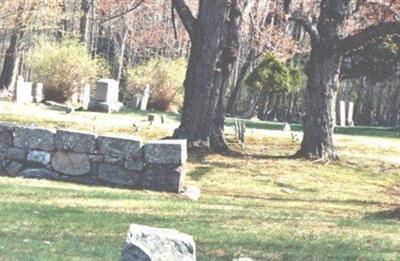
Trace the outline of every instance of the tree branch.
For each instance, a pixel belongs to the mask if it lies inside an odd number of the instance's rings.
[[[377,39],[383,37],[387,35],[396,34],[400,34],[400,20],[395,22],[383,22],[376,25],[372,25],[353,35],[349,36],[342,40],[341,48],[344,52],[348,52],[358,48],[371,41],[372,40]]]
[[[320,38],[318,31],[316,27],[312,22],[310,19],[308,19],[300,14],[294,13],[296,14],[292,14],[289,18],[289,20],[294,21],[304,28],[304,29],[310,36],[312,45],[316,45],[319,42]]]
[[[196,20],[192,13],[190,9],[186,4],[184,0],[172,0],[172,3],[174,7],[177,11],[180,18],[186,30],[189,34],[192,37],[194,33],[194,28],[196,21]]]

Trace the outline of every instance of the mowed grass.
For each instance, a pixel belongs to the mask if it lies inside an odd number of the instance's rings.
[[[227,157],[214,154],[193,154],[189,157],[187,183],[201,187],[202,196],[198,202],[193,202],[175,194],[84,186],[67,183],[0,177],[0,260],[119,260],[123,241],[130,223],[177,229],[195,236],[198,260],[230,260],[241,255],[249,256],[256,260],[400,260],[400,221],[397,209],[400,205],[400,139],[338,135],[336,141],[342,158],[339,163],[325,165],[302,160],[293,160],[284,157],[294,153],[298,147],[298,142],[292,140],[290,136],[279,131],[267,131],[262,128],[248,131],[245,148],[232,144],[235,149],[245,152],[247,156]],[[95,125],[96,132],[107,133],[132,133],[131,124],[146,118],[146,114],[126,113],[114,115],[95,114],[82,112],[69,115],[41,106],[27,106],[31,111],[27,113],[11,109],[1,115],[0,119],[23,123],[36,122],[39,126],[60,127],[90,130]],[[171,121],[168,125],[145,126],[136,134],[148,138],[159,138],[170,134],[177,123],[171,114]],[[94,124],[87,122],[94,114],[97,118]]]

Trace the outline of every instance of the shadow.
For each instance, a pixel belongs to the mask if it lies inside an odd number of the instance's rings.
[[[190,176],[193,180],[198,181],[200,181],[202,178],[204,176],[210,172],[212,168],[213,167],[199,167],[189,173],[187,173],[187,176]]]
[[[390,219],[399,220],[400,222],[400,206],[396,206],[398,207],[388,210],[381,211],[375,212],[371,212],[366,214],[364,218],[364,219],[375,220],[386,220]]]

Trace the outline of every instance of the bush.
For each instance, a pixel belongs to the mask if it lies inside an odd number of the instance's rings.
[[[148,106],[153,109],[165,111],[175,108],[179,108],[182,106],[183,96],[183,84],[185,77],[187,63],[185,59],[181,58],[173,60],[165,58],[159,57],[150,60],[146,63],[129,70],[128,73],[128,87],[124,94],[125,99],[125,103],[129,103],[129,100],[132,100],[136,93],[142,94],[146,84],[150,85],[151,94]]]
[[[44,41],[39,42],[38,46],[29,56],[28,61],[35,75],[35,80],[44,83],[44,95],[45,99],[63,103],[70,99],[75,92],[86,83],[93,83],[98,76],[104,76],[107,72],[104,63],[100,60],[91,58],[85,47],[74,40],[65,40],[60,43]]]
[[[246,84],[252,88],[256,89],[258,91],[271,92],[269,93],[280,92],[288,92],[293,91],[299,88],[302,83],[302,72],[298,69],[294,67],[285,65],[284,63],[280,61],[274,56],[270,54],[268,54],[263,57],[263,59],[256,69],[248,76],[246,80]]]

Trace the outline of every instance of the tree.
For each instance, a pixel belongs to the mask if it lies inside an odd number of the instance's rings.
[[[16,16],[14,28],[11,37],[9,46],[5,54],[5,57],[3,67],[0,78],[0,90],[5,89],[11,89],[15,84],[17,76],[20,59],[20,51],[23,38],[26,33],[26,29],[24,13],[27,7],[26,2],[20,1],[18,5],[17,16]]]
[[[191,40],[191,48],[184,88],[185,92],[181,123],[173,135],[177,138],[184,138],[188,140],[189,147],[195,147],[208,150],[213,149],[219,152],[227,152],[228,148],[224,136],[225,102],[225,95],[232,73],[232,68],[237,59],[239,44],[239,34],[242,12],[251,1],[237,0],[203,0],[199,2],[198,15],[196,19],[184,0],[172,0],[173,7],[176,9]]]
[[[291,19],[301,24],[310,36],[311,40],[311,51],[307,71],[308,80],[306,90],[306,114],[303,119],[304,131],[304,135],[300,150],[297,154],[300,156],[312,159],[335,160],[339,159],[338,153],[333,141],[334,115],[335,101],[339,83],[339,77],[343,56],[348,52],[358,48],[372,40],[391,34],[400,33],[400,22],[393,19],[378,22],[360,30],[354,30],[354,24],[357,24],[352,20],[360,11],[370,8],[368,1],[360,0],[321,0],[319,7],[319,15],[317,18],[310,15],[307,16],[298,11],[292,11]],[[353,24],[352,31],[350,34],[346,25]],[[317,25],[313,24],[313,20],[317,20]],[[397,19],[397,15],[391,16]]]

